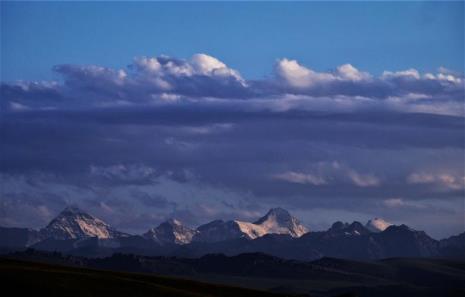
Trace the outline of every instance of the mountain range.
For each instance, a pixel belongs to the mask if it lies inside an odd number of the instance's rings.
[[[140,235],[132,235],[116,230],[108,224],[76,207],[67,207],[45,227],[40,230],[0,227],[0,248],[8,251],[29,248],[48,251],[58,251],[70,254],[86,256],[107,256],[119,252],[123,252],[154,256],[173,256],[198,257],[212,253],[222,253],[227,255],[260,252],[288,259],[313,260],[327,256],[352,259],[376,259],[392,257],[436,257],[465,258],[465,233],[438,241],[428,236],[425,232],[415,230],[405,225],[395,226],[377,217],[364,224],[357,222],[350,223],[336,222],[327,231],[311,231],[283,208],[273,208],[266,215],[254,222],[248,222],[236,220],[216,220],[193,229],[185,226],[178,220],[170,219]]]

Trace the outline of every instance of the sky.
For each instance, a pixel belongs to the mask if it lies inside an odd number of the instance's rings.
[[[312,230],[324,230],[336,221],[362,221],[379,217],[396,224],[404,223],[440,239],[465,230],[464,41],[464,2],[458,2],[229,3],[79,2],[7,2],[1,1],[0,191],[0,226],[42,227],[68,204],[77,205],[124,231],[141,233],[171,217],[179,219],[191,227],[219,218],[254,221],[272,207],[285,207]]]

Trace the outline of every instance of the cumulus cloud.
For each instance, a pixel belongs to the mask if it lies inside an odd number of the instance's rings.
[[[441,97],[441,101],[456,101],[463,102],[463,76],[440,68],[436,74],[429,73],[421,74],[417,69],[410,69],[398,71],[384,71],[382,75],[378,77],[359,70],[351,64],[343,64],[332,71],[322,72],[315,71],[300,64],[295,60],[282,59],[277,62],[275,72],[281,93],[298,94],[316,97],[329,96],[347,96],[348,101],[355,97],[376,98],[378,102],[382,99],[395,97],[402,98],[415,94],[424,98]]]
[[[153,57],[136,57],[132,63],[125,69],[116,69],[95,65],[74,65],[66,64],[53,66],[53,70],[62,76],[64,83],[60,84],[56,82],[18,82],[10,84],[1,83],[2,101],[15,103],[33,107],[39,104],[47,105],[51,103],[58,107],[87,106],[111,106],[120,105],[122,101],[128,104],[147,104],[155,102],[176,99],[183,97],[243,97],[247,91],[247,83],[236,70],[230,68],[216,58],[203,54],[197,54],[188,60],[182,60],[165,56]]]
[[[275,70],[278,77],[279,78],[289,85],[293,87],[302,88],[309,87],[317,83],[334,80],[334,76],[329,73],[319,73],[305,67],[301,65],[295,60],[282,59],[277,62]]]
[[[233,77],[239,81],[244,83],[244,80],[236,70],[230,68],[225,64],[216,58],[205,54],[196,54],[188,61],[171,58],[167,56],[153,57],[136,57],[130,68],[135,69],[138,75],[146,74],[161,77],[159,78],[172,76],[177,77],[192,77],[197,75],[201,75],[215,77]]]
[[[195,54],[188,60],[177,59],[165,56],[155,57],[141,57],[135,58],[133,63],[128,67],[134,71],[131,77],[130,83],[134,86],[141,88],[146,94],[143,93],[140,95],[145,96],[149,95],[156,98],[157,93],[165,97],[170,96],[213,97],[230,97],[243,96],[247,86],[245,81],[238,72],[214,57],[204,54]]]
[[[337,68],[337,74],[340,79],[345,80],[358,81],[367,80],[371,79],[371,75],[369,73],[360,71],[356,68],[350,64],[345,64],[338,67]]]
[[[204,54],[195,54],[191,59],[191,63],[194,69],[198,74],[202,75],[213,76],[234,77],[238,81],[244,84],[244,80],[237,71],[229,68],[221,61],[211,56]]]
[[[277,61],[274,70],[274,75],[269,78],[256,80],[248,80],[242,77],[239,72],[218,59],[206,54],[196,54],[186,60],[166,56],[150,57],[137,57],[124,69],[117,69],[94,65],[57,65],[52,69],[63,77],[63,83],[53,82],[28,82],[2,83],[1,90],[2,98],[1,105],[6,110],[17,111],[29,109],[88,107],[106,107],[128,105],[149,105],[192,102],[229,102],[232,107],[237,99],[247,99],[247,103],[242,103],[242,107],[251,108],[271,108],[279,106],[296,109],[319,109],[350,111],[372,109],[379,110],[394,109],[398,111],[454,114],[463,115],[463,98],[464,86],[463,75],[444,68],[438,69],[437,73],[421,73],[415,69],[395,71],[384,71],[382,75],[376,76],[361,70],[350,64],[344,64],[327,71],[318,71],[305,66],[295,60],[284,58]],[[300,96],[298,102],[288,100],[293,96]]]
[[[365,72],[362,72],[350,64],[344,64],[337,67],[335,71],[331,72],[318,72],[301,65],[296,60],[282,59],[277,62],[275,68],[275,72],[279,79],[283,80],[290,86],[300,88],[308,88],[320,84],[320,85],[329,84],[336,81],[368,81],[371,79],[371,75]]]

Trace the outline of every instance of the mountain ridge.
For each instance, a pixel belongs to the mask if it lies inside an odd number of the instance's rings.
[[[44,228],[40,232],[46,237],[51,237],[55,239],[80,239],[88,237],[97,237],[103,239],[107,239],[120,237],[124,237],[125,233],[113,229],[110,225],[99,219],[87,213],[75,206],[68,206],[62,211]]]
[[[238,220],[214,220],[195,229],[184,226],[181,222],[175,219],[170,219],[140,235],[131,235],[118,231],[100,219],[96,218],[77,208],[69,207],[60,212],[46,227],[38,231],[30,229],[0,227],[0,248],[13,249],[36,248],[40,250],[57,251],[73,254],[95,256],[111,255],[116,252],[126,252],[149,255],[166,255],[196,257],[211,253],[222,253],[229,255],[252,252],[262,252],[287,259],[310,260],[327,256],[354,259],[376,259],[392,257],[446,257],[465,258],[465,235],[460,235],[439,241],[428,236],[425,232],[415,230],[405,225],[393,225],[384,221],[380,229],[373,230],[370,221],[366,224],[355,221],[351,223],[336,222],[326,231],[310,231],[287,211],[281,208],[272,209],[264,216],[252,223]]]
[[[255,239],[268,234],[287,234],[293,237],[299,237],[308,232],[309,230],[301,224],[299,220],[292,216],[288,211],[281,208],[273,208],[268,211],[266,215],[253,222],[248,222],[237,220],[224,221],[222,220],[216,220],[198,227],[197,229],[199,232],[192,240],[197,241],[214,242],[239,238]]]
[[[193,229],[189,228],[185,226],[179,221],[175,219],[170,219],[161,223],[158,227],[149,229],[149,230],[141,236],[155,241],[162,244],[170,243],[177,244],[186,244],[191,242],[193,237],[197,231]]]

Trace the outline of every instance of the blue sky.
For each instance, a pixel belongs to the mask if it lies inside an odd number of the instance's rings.
[[[77,205],[124,231],[142,233],[169,218],[176,218],[191,226],[197,226],[214,219],[238,219],[254,221],[272,207],[286,207],[312,230],[326,229],[335,221],[366,221],[375,217],[425,231],[438,239],[465,231],[465,186],[464,11],[463,2],[301,3],[179,3],[1,2],[1,31],[0,137],[2,144],[0,160],[0,226],[42,227],[68,204]]]
[[[136,56],[151,56],[163,54],[180,58],[187,58],[196,53],[207,53],[220,59],[249,79],[261,78],[269,74],[273,63],[280,58],[291,58],[320,71],[331,69],[345,63],[350,63],[362,70],[377,74],[385,70],[397,70],[413,68],[423,71],[433,71],[441,66],[462,72],[464,61],[463,2],[448,3],[420,2],[362,3],[191,3],[134,3],[126,2],[110,3],[27,3],[2,1],[2,81],[55,79],[50,69],[53,65],[66,63],[77,64],[96,64],[115,67],[123,67]]]

